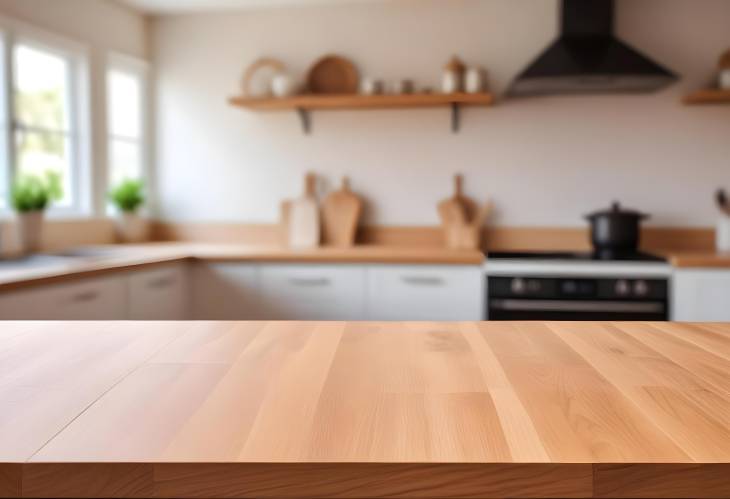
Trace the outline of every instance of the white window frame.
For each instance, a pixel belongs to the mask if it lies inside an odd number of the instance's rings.
[[[151,144],[149,142],[150,119],[149,115],[150,91],[149,77],[150,67],[148,61],[120,53],[110,52],[107,57],[105,72],[106,116],[106,162],[105,189],[112,188],[110,184],[112,163],[112,140],[118,140],[138,144],[140,148],[140,164],[141,178],[145,183],[147,192],[149,193]],[[113,135],[111,126],[112,114],[110,83],[110,74],[113,70],[129,74],[138,79],[140,83],[140,136],[137,140],[124,136]],[[111,207],[106,211],[114,211]]]
[[[8,168],[7,181],[8,189],[16,175],[16,164],[17,154],[15,140],[14,82],[15,64],[13,52],[15,46],[21,44],[62,57],[70,63],[69,93],[70,115],[70,140],[71,148],[69,152],[72,196],[72,205],[68,207],[58,207],[51,205],[46,212],[52,218],[69,218],[90,216],[92,212],[92,195],[91,154],[92,140],[91,133],[90,56],[88,47],[72,40],[45,31],[15,20],[0,18],[0,29],[2,33],[3,67],[3,81],[0,87],[4,106],[0,106],[6,126],[4,139],[7,143],[5,148]],[[12,206],[6,206],[0,212],[0,216],[12,213]]]

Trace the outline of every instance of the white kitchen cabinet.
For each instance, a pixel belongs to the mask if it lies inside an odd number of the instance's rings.
[[[260,266],[260,308],[266,319],[290,320],[364,320],[366,316],[366,270],[363,265],[278,264],[265,264]]]
[[[132,320],[183,320],[188,318],[189,302],[188,298],[187,265],[176,263],[156,266],[148,269],[129,272],[128,280],[129,300],[129,311],[128,318]]]
[[[45,285],[0,293],[0,319],[7,320],[117,320],[126,318],[128,303],[127,283],[124,277],[115,275],[106,277],[82,278],[66,283]]]
[[[671,310],[672,320],[679,321],[730,321],[730,270],[724,269],[679,269],[674,272],[672,284],[672,303]]]
[[[372,265],[368,271],[368,319],[373,320],[408,320],[453,321],[482,320],[484,304],[484,278],[480,266],[456,265]]]
[[[238,262],[195,262],[192,267],[192,284],[191,293],[193,317],[198,320],[254,320],[263,318],[259,305],[259,274],[257,265]]]

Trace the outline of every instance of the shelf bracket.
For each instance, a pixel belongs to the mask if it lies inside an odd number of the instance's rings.
[[[297,113],[300,119],[302,130],[305,135],[309,135],[311,132],[311,118],[308,110],[301,108],[296,108]]]
[[[459,133],[460,129],[460,121],[461,117],[460,108],[459,104],[455,103],[451,103],[451,128],[453,134]]]

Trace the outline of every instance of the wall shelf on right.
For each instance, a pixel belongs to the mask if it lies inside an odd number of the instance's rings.
[[[730,89],[702,89],[704,90],[699,90],[685,96],[683,99],[684,104],[689,105],[714,104],[730,104]]]

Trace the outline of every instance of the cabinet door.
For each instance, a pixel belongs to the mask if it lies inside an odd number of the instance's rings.
[[[198,320],[254,320],[263,318],[258,306],[258,293],[259,283],[257,266],[253,264],[234,262],[222,262],[218,263],[196,262],[192,268],[192,301],[193,317]]]
[[[676,270],[673,277],[673,286],[671,314],[674,321],[730,321],[730,271],[726,269],[689,269],[687,270]]]
[[[260,269],[261,289],[261,309],[267,319],[276,320],[364,320],[366,316],[365,268],[357,265],[278,264],[276,265],[262,265]]]
[[[130,272],[128,280],[129,288],[129,320],[183,320],[188,318],[187,282],[187,265],[179,264],[161,265],[149,269]]]
[[[368,271],[368,298],[369,320],[405,320],[453,321],[482,320],[484,299],[483,286],[484,278],[480,267],[476,266],[447,265],[437,266],[415,265],[382,265],[370,267]]]
[[[47,285],[9,292],[2,295],[2,319],[33,320],[117,320],[126,319],[128,306],[126,280],[121,276],[81,278],[68,283]]]

